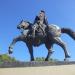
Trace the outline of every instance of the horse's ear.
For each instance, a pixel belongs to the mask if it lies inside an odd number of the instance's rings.
[[[24,22],[23,21],[23,19],[22,19],[20,23]]]
[[[22,21],[23,23],[23,18]]]

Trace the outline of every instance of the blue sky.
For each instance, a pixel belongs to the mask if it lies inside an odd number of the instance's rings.
[[[46,11],[46,15],[48,19],[50,25],[51,24],[56,24],[61,27],[65,27],[73,29],[75,32],[75,0],[0,0],[0,51],[1,55],[3,52],[4,54],[7,53],[8,49],[9,46],[14,37],[18,36],[19,34],[20,36],[20,32],[19,29],[18,31],[16,27],[22,19],[27,20],[31,22],[33,22],[35,17],[39,12],[42,8],[43,9]],[[30,56],[29,55],[27,46],[22,42],[18,42],[14,47],[14,52],[11,56],[16,58],[18,60],[24,61],[28,61],[30,60]],[[71,54],[71,59],[69,60],[75,60],[75,41],[71,39],[68,35],[64,34],[62,34],[61,38],[66,42],[68,49],[70,56]],[[52,54],[52,58],[62,60],[64,59],[64,55],[63,50],[60,46],[56,45],[54,45],[53,50],[55,51],[53,55]],[[36,47],[34,49],[34,56],[37,57],[46,57],[47,53],[47,50],[44,45],[40,45],[42,46]]]

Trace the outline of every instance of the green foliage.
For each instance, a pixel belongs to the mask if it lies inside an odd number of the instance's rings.
[[[36,56],[35,61],[44,61],[46,59],[44,57],[40,58],[41,57],[37,57]]]
[[[45,61],[45,58],[44,57],[40,58],[41,57],[37,57],[36,56],[35,61]],[[55,62],[59,60],[57,59],[56,59],[50,58],[49,61],[51,62]]]
[[[49,61],[51,62],[55,62],[60,60],[56,59],[50,58]]]
[[[11,57],[6,54],[2,54],[4,55],[0,55],[0,62],[13,62],[18,61],[16,59]]]

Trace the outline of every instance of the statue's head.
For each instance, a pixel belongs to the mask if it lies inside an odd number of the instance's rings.
[[[41,19],[44,19],[45,15],[45,11],[43,10],[42,9],[39,13],[38,17]]]
[[[27,21],[21,20],[20,24],[16,27],[19,29],[21,29],[21,28],[25,29],[29,26],[29,22]]]

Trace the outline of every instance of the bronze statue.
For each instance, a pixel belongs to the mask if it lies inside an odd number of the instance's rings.
[[[45,30],[48,26],[48,22],[46,17],[45,12],[44,10],[41,10],[39,14],[38,15],[37,17],[36,15],[33,25],[34,25],[33,28],[33,37],[35,37],[35,32],[37,29],[41,29],[44,35],[45,35]]]
[[[41,44],[45,44],[45,45],[48,50],[48,54],[45,60],[46,61],[48,61],[49,58],[53,52],[51,48],[53,47],[53,44],[57,44],[62,47],[65,55],[65,60],[68,58],[70,58],[69,53],[68,55],[67,49],[65,44],[60,38],[61,34],[65,33],[69,35],[70,36],[75,40],[75,32],[72,30],[68,28],[61,28],[56,25],[50,24],[52,25],[47,25],[49,26],[45,29],[46,35],[43,35],[43,31],[40,29],[39,31],[39,29],[35,31],[36,33],[35,32],[35,36],[34,38],[32,34],[33,32],[33,26],[30,22],[24,21],[22,20],[18,26],[16,27],[21,30],[21,29],[24,30],[22,29],[27,30],[28,28],[27,36],[26,36],[22,34],[19,36],[13,39],[12,43],[10,44],[9,48],[8,52],[9,50],[9,54],[11,54],[13,52],[13,48],[16,42],[17,43],[19,41],[24,41],[22,42],[26,43],[27,47],[28,47],[31,59],[31,61],[34,61],[33,48],[33,46],[40,46]]]

